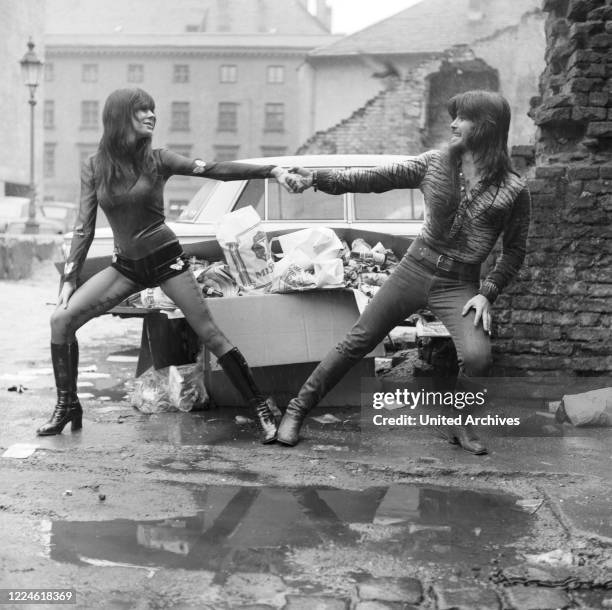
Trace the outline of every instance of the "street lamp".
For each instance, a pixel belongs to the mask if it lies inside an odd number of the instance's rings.
[[[28,219],[25,226],[25,233],[38,233],[39,226],[36,220],[36,192],[34,166],[34,108],[36,104],[35,93],[40,80],[42,66],[43,64],[38,58],[34,51],[34,44],[31,38],[28,42],[28,50],[20,62],[24,84],[29,88],[30,94],[29,105],[30,103],[30,199],[28,211]]]

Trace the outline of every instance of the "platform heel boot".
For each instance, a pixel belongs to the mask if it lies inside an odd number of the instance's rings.
[[[217,360],[230,380],[253,411],[261,434],[260,440],[264,445],[276,441],[277,426],[273,415],[263,395],[256,384],[251,371],[245,359],[238,348],[233,348]]]
[[[342,378],[355,363],[335,350],[333,352],[329,352],[322,362],[318,365],[300,389],[298,396],[290,400],[279,426],[277,434],[277,441],[285,445],[294,446],[299,442],[299,432],[304,420],[311,409],[317,405],[320,401]]]
[[[70,422],[72,432],[82,429],[82,409],[77,396],[77,382],[79,351],[77,341],[75,341],[67,344],[51,344],[51,351],[54,374],[57,391],[57,403],[50,419],[37,430],[37,435],[43,436],[60,434],[65,426]]]

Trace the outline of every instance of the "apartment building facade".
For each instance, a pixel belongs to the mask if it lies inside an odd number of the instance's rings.
[[[141,87],[155,98],[158,121],[153,146],[165,147],[190,157],[221,160],[292,154],[300,143],[298,124],[302,103],[298,80],[298,69],[312,50],[340,39],[329,34],[328,25],[310,14],[301,0],[281,3],[276,0],[249,2],[234,0],[225,2],[181,0],[187,9],[181,22],[174,20],[165,28],[163,14],[151,15],[151,4],[146,5],[148,22],[130,21],[134,16],[132,3],[122,11],[120,4],[113,3],[112,21],[106,14],[104,23],[83,22],[78,32],[75,25],[82,17],[70,0],[51,0],[75,19],[59,21],[57,13],[50,20],[46,43],[44,119],[44,173],[46,198],[74,201],[78,198],[80,163],[95,151],[102,132],[101,115],[105,99],[117,87]],[[166,208],[170,217],[176,216],[202,184],[197,178],[173,177],[166,187]]]

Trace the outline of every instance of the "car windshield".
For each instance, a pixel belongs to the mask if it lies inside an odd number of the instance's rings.
[[[210,197],[219,184],[219,182],[211,179],[203,178],[203,183],[201,187],[191,200],[189,204],[184,208],[177,220],[179,222],[194,222],[199,215],[203,207],[210,199]],[[258,183],[262,181],[254,181]]]

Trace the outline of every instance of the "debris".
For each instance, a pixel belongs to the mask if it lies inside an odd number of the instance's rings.
[[[119,362],[132,363],[138,361],[138,356],[122,355],[110,355],[105,359],[109,362]]]
[[[557,413],[557,419],[564,418],[575,426],[602,426],[600,427],[612,426],[612,387],[608,387],[600,389],[573,395],[564,395]]]
[[[32,455],[39,446],[31,444],[25,443],[17,443],[8,447],[6,451],[2,455],[2,457],[11,458],[23,459],[28,457]]]
[[[349,448],[345,446],[323,445],[315,445],[310,448],[314,451],[347,451],[350,449]]]
[[[9,392],[13,392],[22,393],[28,389],[28,388],[20,384],[17,385],[9,386],[8,390]]]
[[[524,510],[530,514],[534,514],[540,507],[543,503],[543,499],[535,498],[527,498],[523,499],[517,500],[516,505]]]
[[[151,368],[136,380],[129,396],[130,403],[143,413],[153,413],[179,411],[192,411],[205,408],[208,403],[208,395],[204,386],[204,381],[202,371],[203,362],[199,358],[196,363],[178,366],[172,366],[156,370]]]
[[[253,423],[252,419],[248,417],[240,415],[236,415],[235,418],[235,423],[239,425],[241,425]]]
[[[573,559],[571,552],[560,549],[555,549],[555,550],[539,554],[524,554],[526,561],[533,564],[547,565],[553,567],[567,567],[572,565]]]
[[[342,420],[331,414],[327,413],[321,416],[311,417],[312,420],[317,421],[317,422],[322,424],[341,423]]]

